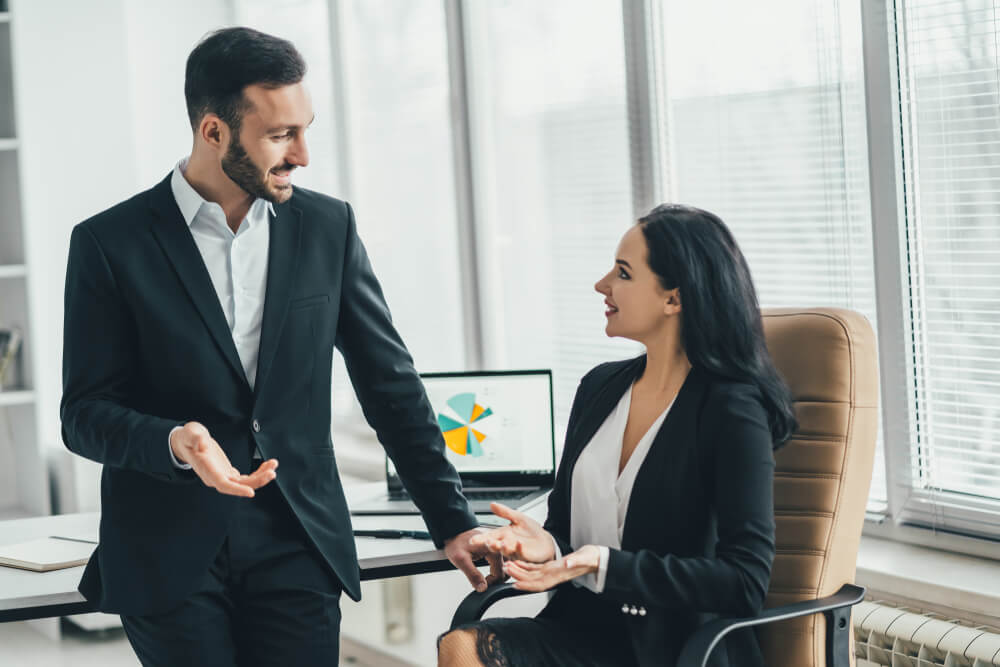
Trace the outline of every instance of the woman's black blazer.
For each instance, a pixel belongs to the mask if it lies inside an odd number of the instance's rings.
[[[605,613],[624,614],[636,660],[643,665],[671,665],[690,634],[701,624],[718,616],[751,616],[762,611],[774,556],[773,443],[760,393],[755,385],[727,380],[696,367],[691,370],[640,469],[631,494],[620,549],[611,548],[604,591],[600,596],[570,584],[561,586],[540,615],[567,617]],[[565,554],[584,545],[570,545],[571,485],[574,467],[580,453],[646,365],[646,356],[603,364],[590,371],[581,381],[571,410],[563,454],[550,500],[545,526]],[[755,666],[764,665],[754,633],[749,629],[732,633],[715,650],[709,663],[714,667]],[[644,615],[630,613],[633,607],[646,610]]]

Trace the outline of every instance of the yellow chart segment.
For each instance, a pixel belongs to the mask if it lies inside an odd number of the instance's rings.
[[[468,452],[468,432],[471,430],[467,427],[462,427],[442,432],[447,446],[447,447],[456,453],[465,456]],[[472,428],[471,433],[476,439],[481,444],[486,437],[486,435]]]
[[[464,456],[466,453],[468,434],[468,427],[462,427],[442,432],[447,446],[447,447],[456,453]]]

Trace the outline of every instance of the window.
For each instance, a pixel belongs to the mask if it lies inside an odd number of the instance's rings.
[[[810,0],[765,0],[753,3],[712,0],[697,3],[669,0],[658,18],[663,71],[658,74],[665,106],[656,116],[665,127],[667,153],[660,161],[669,165],[662,187],[670,199],[715,212],[730,226],[750,264],[762,307],[799,306],[834,306],[858,310],[876,325],[860,20],[857,4]],[[870,499],[872,509],[883,509],[886,499],[884,460],[880,437]]]
[[[512,0],[507,2],[465,3],[473,156],[486,362],[492,367],[553,368],[557,423],[564,426],[579,379],[595,364],[639,353],[638,345],[606,338],[603,300],[592,285],[611,268],[617,243],[632,222],[625,74],[621,1],[611,0],[596,2]]]
[[[913,336],[907,343],[912,362],[911,439],[908,452],[909,466],[898,473],[907,492],[900,516],[907,520],[981,534],[1000,535],[1000,410],[997,399],[1000,375],[1000,225],[1000,70],[997,40],[1000,35],[996,4],[985,0],[910,0],[896,10],[905,195],[905,237],[907,256],[904,280]]]
[[[447,44],[443,3],[436,0],[348,0],[340,3],[339,36],[343,67],[349,187],[347,195],[358,215],[358,227],[386,296],[396,324],[421,371],[460,369],[464,367],[463,313],[458,257],[455,187],[452,160]]]

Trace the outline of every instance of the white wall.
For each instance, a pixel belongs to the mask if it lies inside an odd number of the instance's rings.
[[[11,0],[12,30],[17,126],[20,139],[26,262],[29,268],[29,297],[40,441],[61,457],[59,402],[61,394],[62,304],[69,236],[73,225],[158,182],[190,149],[191,139],[183,98],[184,63],[193,45],[208,31],[227,24],[231,14],[228,0],[176,0],[153,3],[136,0],[48,0]],[[91,470],[80,478],[78,509],[97,509],[98,498],[94,468],[74,456],[73,468]]]

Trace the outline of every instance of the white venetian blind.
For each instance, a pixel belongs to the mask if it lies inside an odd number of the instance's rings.
[[[604,0],[581,3],[574,0],[511,0],[504,2],[466,3],[467,48],[478,237],[487,364],[496,368],[552,367],[557,423],[564,426],[580,376],[599,363],[640,352],[637,343],[606,338],[603,299],[594,289],[595,282],[612,268],[617,242],[632,223],[622,6],[620,0]]]
[[[1000,512],[1000,232],[1000,69],[998,65],[998,3],[987,0],[910,0],[897,8],[897,32],[899,36],[901,107],[905,141],[903,146],[908,264],[908,291],[914,336],[911,342],[915,390],[914,429],[909,458],[910,498],[907,506],[932,522],[997,535]]]
[[[665,70],[661,75],[666,107],[661,113],[668,138],[669,181],[664,188],[674,200],[715,212],[731,227],[749,263],[762,307],[795,306],[836,306],[860,311],[876,326],[859,3],[824,0],[761,0],[751,3],[728,0],[669,0],[663,5],[661,46]],[[882,438],[878,439],[869,509],[882,510],[887,502]]]

